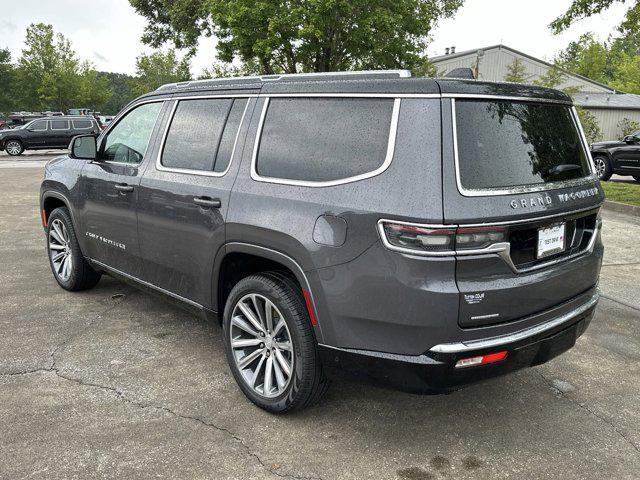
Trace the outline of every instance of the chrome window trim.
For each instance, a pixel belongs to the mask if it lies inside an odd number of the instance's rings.
[[[377,223],[377,229],[384,246],[390,250],[406,254],[424,257],[464,257],[474,255],[480,255],[497,254],[509,267],[515,274],[526,273],[541,269],[577,258],[583,255],[593,252],[597,238],[603,223],[598,219],[588,244],[584,249],[567,256],[565,256],[524,268],[519,268],[514,264],[510,254],[510,248],[511,246],[509,242],[499,242],[480,249],[458,250],[453,250],[438,252],[425,252],[397,246],[391,244],[387,238],[382,225],[385,222],[428,228],[441,229],[451,229],[461,227],[467,227],[472,226],[467,224],[461,225],[429,225],[385,219],[380,219]],[[474,225],[489,226],[492,224],[476,224]],[[531,219],[526,222],[532,222],[536,219]]]
[[[456,182],[457,188],[460,194],[467,197],[478,197],[519,194],[554,190],[558,189],[584,185],[594,183],[597,179],[594,173],[593,161],[587,152],[587,160],[590,170],[590,174],[584,177],[573,180],[561,182],[554,182],[537,185],[525,185],[506,188],[476,189],[469,189],[463,186],[461,181],[457,134],[457,126],[455,102],[456,98],[475,99],[504,100],[515,100],[527,102],[539,102],[541,99],[534,99],[515,97],[510,97],[471,95],[459,96],[461,95],[451,96],[451,105],[452,127],[454,161]],[[583,151],[588,152],[585,138],[578,121],[576,126],[578,129]],[[575,113],[575,108],[571,107],[571,114],[574,124],[576,124]],[[564,105],[571,105],[570,103],[555,101],[542,102],[545,103],[558,103]]]
[[[33,129],[33,131],[39,131],[37,132],[44,131],[49,131],[50,128],[49,121],[48,119],[40,119],[32,121],[34,124],[40,120],[43,120],[45,125],[45,128],[43,129]]]
[[[432,347],[428,351],[442,353],[462,353],[470,351],[483,349],[492,348],[520,341],[552,329],[572,320],[584,313],[596,305],[599,299],[600,294],[596,291],[588,301],[566,313],[535,325],[510,334],[499,336],[453,343],[449,343],[439,344]]]
[[[572,106],[573,102],[570,100],[564,100],[548,98],[529,97],[519,96],[506,96],[502,95],[480,94],[449,93],[448,93],[440,94],[441,98],[449,98],[454,99],[458,98],[463,99],[481,99],[505,101],[515,101],[537,103],[552,103]]]
[[[71,121],[71,125],[74,130],[89,130],[94,128],[94,123],[92,120],[74,119],[73,119],[69,121]],[[91,125],[88,127],[76,127],[75,122],[77,121],[89,121]]]
[[[389,131],[386,157],[382,164],[373,171],[354,176],[328,181],[305,181],[263,176],[257,172],[257,162],[259,149],[265,120],[271,95],[265,97],[264,104],[260,116],[253,148],[251,164],[251,177],[254,181],[287,185],[309,187],[315,188],[336,186],[350,183],[374,177],[381,174],[389,168],[394,156],[401,100],[395,96],[394,99]],[[358,98],[358,96],[349,94],[344,96],[327,93],[311,95],[311,97],[344,98]],[[310,95],[294,95],[294,97],[310,97]],[[277,97],[292,97],[291,95],[283,95]],[[387,98],[385,97],[375,96],[374,98]]]
[[[71,127],[71,121],[67,119],[60,120],[54,119],[50,119],[49,121],[48,119],[49,125],[50,132],[51,131],[65,131],[70,129]],[[53,128],[53,122],[55,121],[66,121],[67,123],[67,128]]]
[[[320,98],[324,97],[337,98],[378,98],[407,99],[420,99],[425,98],[438,99],[442,98],[441,94],[413,94],[391,93],[357,93],[337,92],[333,93],[321,92],[311,92],[309,93],[268,93],[256,95],[262,98]]]
[[[192,175],[212,177],[222,177],[226,175],[231,167],[236,150],[238,140],[251,99],[256,97],[243,95],[238,96],[230,95],[226,96],[222,95],[217,96],[205,96],[177,98],[171,100],[176,100],[171,110],[170,115],[161,138],[160,147],[156,159],[155,166],[156,170],[160,171]],[[161,162],[165,146],[166,140],[171,124],[180,101],[195,99],[221,99],[227,98],[230,99],[245,98],[247,99],[235,137],[230,159],[226,169],[222,172],[218,172],[206,170],[199,170],[174,167],[165,167]],[[223,130],[223,134],[226,127],[226,121]]]

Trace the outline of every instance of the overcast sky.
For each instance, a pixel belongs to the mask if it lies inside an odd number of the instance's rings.
[[[140,42],[146,20],[137,15],[126,0],[1,0],[2,10],[0,17],[0,47],[9,47],[16,59],[23,47],[25,29],[30,23],[39,22],[51,23],[57,32],[63,33],[69,39],[80,58],[92,61],[98,70],[134,73],[136,55],[151,50]],[[571,0],[466,0],[464,5],[452,19],[443,21],[433,32],[433,40],[427,52],[431,55],[443,54],[445,47],[454,46],[460,51],[502,43],[534,56],[549,60],[570,41],[576,39],[584,32],[594,31],[601,40],[605,40],[622,18],[626,9],[624,4],[616,4],[605,13],[580,22],[559,37],[552,35],[547,26],[555,17],[566,10]],[[198,54],[192,63],[192,72],[197,75],[210,64],[215,55],[214,39],[205,39],[200,42]]]

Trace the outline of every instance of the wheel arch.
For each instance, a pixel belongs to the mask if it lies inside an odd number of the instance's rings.
[[[77,223],[73,209],[71,208],[71,204],[67,196],[55,190],[45,190],[41,196],[41,209],[43,217],[43,226],[46,228],[50,214],[57,208],[66,207],[70,213],[73,224],[73,226],[77,234]]]
[[[256,272],[272,270],[277,267],[290,273],[300,286],[307,302],[307,308],[314,324],[320,328],[320,321],[318,320],[316,300],[310,283],[303,269],[295,259],[283,253],[273,249],[253,244],[240,242],[231,242],[226,244],[220,250],[215,260],[214,265],[212,289],[213,299],[213,309],[219,312],[218,318],[222,319],[226,299],[233,285],[240,279]],[[236,272],[228,268],[233,264],[233,260],[241,258],[251,262],[249,268],[240,271],[230,284],[225,277],[230,272]]]

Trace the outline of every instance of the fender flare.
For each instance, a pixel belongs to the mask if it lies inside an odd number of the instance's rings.
[[[240,242],[229,242],[219,249],[214,262],[212,292],[218,292],[218,283],[221,266],[224,259],[229,253],[244,253],[253,255],[277,262],[287,267],[295,276],[301,286],[309,294],[310,304],[306,307],[312,309],[313,316],[317,319],[317,326],[322,336],[321,322],[318,318],[318,311],[314,294],[306,274],[298,262],[291,257],[281,252],[270,248],[248,243]],[[219,305],[215,306],[219,309]]]
[[[71,207],[71,203],[67,196],[55,190],[47,190],[42,193],[41,198],[40,206],[41,210],[44,209],[44,203],[47,198],[55,198],[62,201],[70,213],[73,224],[74,230],[76,230],[76,234],[78,234],[77,227],[78,223],[75,217],[74,211]]]

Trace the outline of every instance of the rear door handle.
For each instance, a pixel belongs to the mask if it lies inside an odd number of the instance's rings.
[[[133,192],[134,188],[133,186],[126,184],[117,184],[113,187],[117,190],[123,192]]]
[[[203,206],[201,207],[216,208],[220,208],[221,206],[221,200],[218,198],[213,199],[209,197],[205,196],[201,196],[203,197],[194,197],[193,201],[198,205]]]

